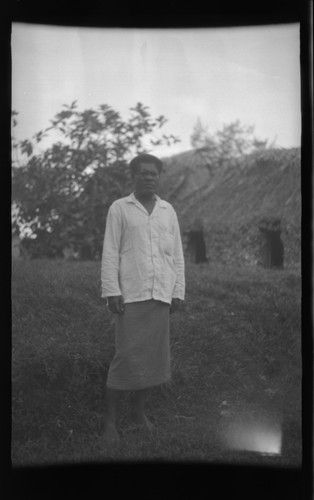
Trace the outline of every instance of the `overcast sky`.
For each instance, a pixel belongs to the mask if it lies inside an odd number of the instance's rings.
[[[261,27],[190,29],[113,29],[57,27],[21,24],[12,24],[12,107],[19,112],[18,123],[14,133],[17,139],[28,139],[43,128],[49,126],[50,121],[63,105],[77,100],[79,109],[95,108],[102,104],[108,104],[127,118],[129,109],[139,101],[148,106],[154,118],[163,113],[169,120],[163,131],[180,136],[182,142],[170,148],[157,148],[154,152],[162,156],[190,149],[190,137],[198,116],[210,132],[214,132],[224,124],[238,119],[245,125],[255,125],[255,132],[258,138],[276,139],[277,145],[284,147],[299,146],[301,130],[299,43],[299,25],[293,24]]]

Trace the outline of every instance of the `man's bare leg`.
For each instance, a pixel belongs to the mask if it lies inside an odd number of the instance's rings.
[[[132,416],[134,421],[139,424],[144,425],[147,429],[151,431],[154,427],[153,425],[146,416],[144,410],[145,406],[145,402],[150,391],[149,387],[148,389],[139,390],[134,392],[131,399],[132,411]]]
[[[119,437],[116,425],[116,413],[117,405],[122,395],[123,391],[115,390],[111,389],[107,387],[106,390],[106,416],[105,433],[105,437],[113,441],[118,441]]]

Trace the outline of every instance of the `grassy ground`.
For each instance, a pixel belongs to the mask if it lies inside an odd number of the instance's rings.
[[[301,278],[297,271],[269,271],[258,268],[240,268],[187,265],[187,293],[184,308],[171,317],[172,382],[154,389],[148,402],[148,414],[157,427],[153,434],[130,429],[127,394],[119,409],[120,445],[113,450],[102,442],[105,383],[108,367],[114,353],[114,335],[112,318],[100,298],[100,264],[53,261],[14,262],[12,282],[13,317],[12,388],[12,465],[28,465],[116,460],[189,460],[234,463],[301,465],[301,361],[300,312]],[[254,427],[282,437],[281,455],[272,455],[234,449],[231,445],[234,434],[242,426],[248,431]]]

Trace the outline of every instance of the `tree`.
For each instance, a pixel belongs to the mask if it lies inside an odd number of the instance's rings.
[[[110,205],[116,198],[126,195],[130,188],[130,179],[128,169],[128,161],[136,154],[150,151],[150,146],[169,145],[179,140],[176,136],[161,134],[160,130],[168,120],[163,115],[152,119],[148,107],[140,103],[130,109],[130,116],[128,120],[123,120],[120,114],[104,103],[96,109],[78,110],[76,100],[70,105],[64,105],[62,110],[55,116],[48,128],[35,134],[33,140],[13,141],[12,147],[14,152],[13,167],[12,196],[15,212],[13,225],[20,232],[28,228],[32,235],[32,254],[37,257],[44,256],[54,257],[61,256],[64,248],[71,245],[83,258],[93,259],[100,255],[107,211]],[[39,145],[44,139],[50,139],[51,145],[41,153],[37,151]],[[19,159],[21,154],[24,162]]]
[[[263,140],[257,139],[254,135],[254,126],[249,126],[241,124],[239,119],[229,124],[224,124],[222,128],[213,134],[209,133],[207,128],[202,124],[200,119],[198,118],[191,135],[191,144],[193,148],[197,149],[202,156],[206,159],[209,166],[221,166],[231,162],[236,163],[239,158],[254,151],[265,149],[274,146],[274,143],[269,143],[267,139]]]

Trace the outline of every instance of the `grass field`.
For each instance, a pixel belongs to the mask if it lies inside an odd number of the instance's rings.
[[[86,262],[40,261],[13,262],[12,285],[13,324],[12,351],[12,462],[15,466],[44,464],[133,460],[205,461],[230,463],[271,464],[299,466],[301,462],[301,277],[298,271],[272,271],[259,268],[186,265],[187,286],[186,301],[181,311],[171,316],[172,381],[164,386],[154,388],[148,402],[148,415],[157,427],[153,434],[130,429],[127,394],[119,409],[120,446],[108,448],[102,440],[105,384],[108,367],[114,353],[114,334],[112,318],[100,297],[100,262]],[[236,448],[232,436],[241,425],[247,430],[254,428],[271,430],[274,439],[281,436],[281,453],[270,454]]]

